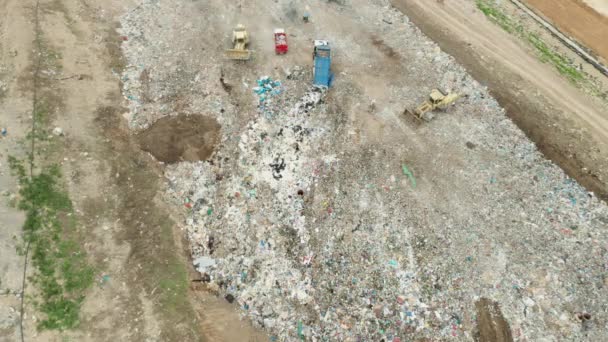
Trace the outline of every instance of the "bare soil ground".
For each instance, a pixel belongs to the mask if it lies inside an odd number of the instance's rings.
[[[83,304],[79,329],[69,331],[38,331],[36,325],[40,317],[34,304],[37,292],[35,284],[27,283],[24,322],[24,341],[248,341],[260,335],[222,303],[213,301],[214,297],[191,287],[191,279],[197,279],[182,243],[183,236],[163,201],[158,199],[161,171],[157,163],[141,150],[137,141],[124,124],[120,80],[117,76],[124,64],[120,47],[122,40],[116,32],[117,18],[131,3],[122,1],[61,1],[41,0],[36,12],[36,1],[1,0],[0,5],[0,126],[5,127],[9,133],[0,139],[2,145],[0,182],[5,195],[1,204],[2,222],[0,261],[0,341],[20,341],[19,317],[23,256],[17,253],[24,216],[14,207],[17,188],[6,163],[7,156],[26,156],[25,139],[31,129],[32,95],[36,86],[48,112],[39,129],[50,141],[37,144],[36,161],[40,165],[60,164],[63,177],[62,181],[74,204],[82,238],[81,243],[95,272],[95,283],[88,293]],[[211,153],[218,125],[205,120],[199,124],[213,128],[211,135],[205,131],[192,139],[209,139],[211,147],[202,151],[185,149],[182,154],[204,158]],[[44,58],[40,79],[35,81],[33,63],[40,52],[35,43],[35,17],[39,19]],[[60,126],[62,134],[55,136],[50,132]],[[36,271],[31,264],[28,274]],[[192,128],[197,128],[197,123],[190,122]]]
[[[605,16],[608,16],[608,1],[606,0],[583,0],[584,2],[590,6],[599,13]]]
[[[525,0],[537,13],[547,18],[563,32],[569,35],[590,49],[606,63],[608,60],[608,45],[605,38],[608,37],[608,16],[602,14],[581,0]]]
[[[476,9],[474,1],[456,0],[445,3],[433,1],[410,1],[392,0],[393,5],[406,13],[423,32],[441,45],[443,49],[452,55],[477,79],[488,86],[492,94],[507,111],[508,115],[530,138],[547,157],[557,163],[571,176],[602,198],[608,199],[608,120],[606,104],[584,93],[566,81],[550,66],[539,61],[532,51],[516,38],[503,31]]]

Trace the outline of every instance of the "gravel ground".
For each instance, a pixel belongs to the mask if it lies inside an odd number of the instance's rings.
[[[122,18],[123,50],[129,64],[122,78],[130,128],[140,133],[161,117],[176,115],[206,115],[221,124],[221,141],[208,161],[175,163],[166,167],[167,191],[176,209],[184,212],[184,225],[191,243],[193,257],[211,288],[237,303],[243,315],[267,330],[273,341],[401,341],[419,338],[469,340],[480,334],[475,303],[486,297],[498,303],[516,341],[593,340],[606,340],[608,269],[607,238],[608,208],[545,158],[509,119],[484,88],[385,1],[263,1],[231,3],[145,0]],[[402,114],[404,108],[414,106],[436,86],[463,94],[458,103],[429,123],[418,126]],[[311,89],[311,39],[324,37],[332,43],[336,83],[327,93]],[[238,64],[223,59],[223,49],[228,48],[231,27],[242,21],[251,32],[254,60]],[[287,56],[273,56],[271,33],[274,26],[284,26],[289,34],[290,51]],[[273,88],[263,101],[254,90],[268,75]],[[307,10],[312,13],[312,24],[302,24],[298,18]]]

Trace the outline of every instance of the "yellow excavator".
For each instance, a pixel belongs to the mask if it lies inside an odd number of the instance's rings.
[[[233,31],[232,42],[234,48],[226,50],[226,54],[227,58],[234,60],[249,60],[251,55],[251,51],[247,49],[249,42],[249,38],[248,33],[243,25],[239,24]]]
[[[420,105],[413,111],[406,109],[405,112],[413,116],[419,120],[430,121],[434,118],[434,114],[431,112],[437,109],[446,109],[449,105],[453,103],[459,98],[459,94],[453,93],[444,94],[441,90],[437,89],[433,89],[430,94],[428,99]]]

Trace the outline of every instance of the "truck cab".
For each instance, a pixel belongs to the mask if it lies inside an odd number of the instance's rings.
[[[313,85],[326,88],[330,87],[333,79],[333,75],[331,72],[331,50],[328,42],[324,40],[314,40],[314,46],[313,59],[314,63],[313,72]]]

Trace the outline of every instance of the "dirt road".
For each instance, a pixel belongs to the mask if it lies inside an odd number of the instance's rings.
[[[608,17],[608,1],[606,0],[583,0],[583,3],[584,2],[595,10],[599,13],[607,17]]]
[[[591,50],[602,59],[605,64],[608,60],[608,44],[606,44],[606,37],[608,37],[608,16],[601,14],[582,0],[525,0],[525,2],[539,14],[547,18],[563,32],[569,35]]]
[[[507,111],[507,113],[544,153],[585,186],[604,198],[608,198],[608,118],[606,105],[583,93],[563,79],[551,66],[541,63],[531,50],[522,43],[486,19],[482,13],[476,10],[474,1],[456,0],[445,3],[418,0],[410,1],[392,0],[393,5],[407,14],[422,31],[437,42],[460,62],[478,79],[484,83]]]

